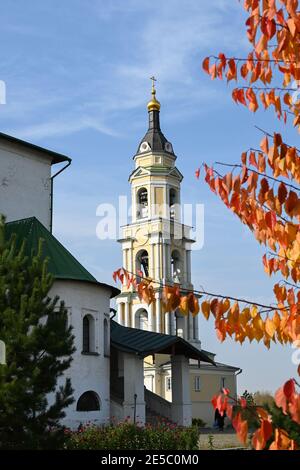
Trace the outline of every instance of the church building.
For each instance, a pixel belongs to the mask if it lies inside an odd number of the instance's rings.
[[[192,244],[196,241],[190,237],[191,227],[184,225],[181,220],[181,184],[183,176],[176,165],[177,158],[172,144],[164,135],[160,126],[160,104],[157,99],[153,76],[152,97],[148,104],[149,128],[139,144],[134,159],[135,167],[129,177],[132,200],[132,222],[123,228],[121,243],[123,255],[123,266],[128,272],[154,279],[155,295],[155,302],[148,306],[140,300],[132,286],[123,285],[121,294],[117,298],[119,324],[129,327],[160,333],[179,336],[201,351],[198,316],[180,314],[179,310],[169,313],[162,313],[162,293],[164,285],[180,284],[180,288],[188,292],[193,290],[191,275],[191,262]],[[216,362],[214,366],[204,361],[199,368],[197,361],[191,359],[189,369],[190,393],[192,405],[192,417],[201,419],[210,425],[213,421],[213,412],[210,402],[212,396],[224,387],[230,388],[232,394],[236,395],[236,376],[240,368]],[[169,357],[159,354],[145,358],[144,380],[147,391],[171,403],[174,394],[171,362]],[[216,355],[206,351],[202,351],[214,360]]]
[[[161,310],[162,285],[179,283],[182,289],[192,290],[191,269],[191,249],[194,241],[190,235],[190,228],[182,224],[180,213],[182,175],[175,165],[176,159],[172,144],[165,138],[160,128],[160,105],[153,85],[152,98],[148,105],[149,129],[139,145],[134,159],[135,167],[130,176],[133,210],[131,223],[123,228],[121,243],[123,254],[123,265],[129,272],[155,279],[155,303],[149,306],[141,302],[132,287],[122,286],[121,292],[115,287],[101,282],[85,269],[52,233],[53,209],[53,195],[55,180],[71,163],[71,158],[0,132],[0,213],[6,216],[6,237],[14,233],[20,243],[25,239],[28,257],[38,249],[39,240],[43,239],[43,256],[49,258],[48,268],[55,281],[49,293],[51,297],[58,296],[64,301],[68,312],[68,324],[73,326],[76,350],[70,367],[61,379],[70,378],[74,392],[74,403],[67,408],[63,424],[74,429],[87,422],[102,425],[126,419],[143,424],[163,417],[183,426],[189,426],[194,418],[200,418],[210,426],[213,422],[213,410],[210,399],[224,387],[230,388],[232,395],[236,394],[236,378],[239,368],[217,362],[213,353],[203,350],[199,336],[198,317],[184,316],[177,311],[165,314]],[[117,298],[117,316],[111,306],[111,298]],[[112,273],[117,266],[111,266]]]

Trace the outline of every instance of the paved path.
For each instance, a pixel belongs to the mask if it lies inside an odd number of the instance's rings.
[[[240,442],[236,436],[236,433],[232,429],[221,432],[215,429],[209,428],[204,428],[200,430],[199,448],[203,450],[208,450],[228,448],[240,448],[244,446]]]

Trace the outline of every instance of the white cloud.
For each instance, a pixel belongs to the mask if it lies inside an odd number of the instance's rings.
[[[7,118],[13,120],[13,126],[6,125],[15,134],[24,138],[38,140],[54,136],[68,134],[91,128],[108,135],[120,135],[119,122],[124,127],[125,112],[129,110],[141,109],[147,100],[150,89],[149,77],[154,73],[159,80],[158,94],[166,105],[176,98],[177,113],[172,115],[172,119],[184,119],[193,113],[201,113],[201,104],[210,101],[215,107],[220,105],[226,95],[222,87],[213,84],[202,72],[200,67],[203,56],[227,48],[241,47],[241,40],[243,33],[240,28],[240,5],[229,5],[227,0],[215,0],[204,2],[173,0],[155,1],[137,0],[116,0],[109,2],[102,0],[95,0],[89,4],[84,3],[85,8],[92,14],[96,13],[100,28],[103,21],[110,26],[111,39],[120,47],[126,45],[126,51],[122,57],[111,55],[101,41],[101,36],[95,37],[88,50],[80,50],[83,60],[77,73],[71,59],[75,51],[69,50],[70,63],[63,62],[58,53],[42,58],[51,70],[51,87],[38,75],[30,78],[31,91],[29,86],[22,82],[17,85],[26,91],[26,98],[18,98],[19,92],[11,96],[13,101],[3,114]],[[75,6],[79,15],[81,2],[76,2]],[[120,19],[126,18],[124,25]],[[115,29],[115,19],[119,20]],[[23,122],[26,115],[26,126]],[[100,49],[96,46],[100,41]]]

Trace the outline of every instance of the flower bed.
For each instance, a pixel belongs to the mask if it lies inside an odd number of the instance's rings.
[[[193,450],[198,449],[198,441],[199,435],[196,427],[182,428],[170,423],[163,422],[154,427],[147,425],[143,427],[125,421],[117,425],[113,425],[98,427],[91,425],[83,427],[77,431],[66,431],[67,436],[66,445],[66,449],[121,450]]]

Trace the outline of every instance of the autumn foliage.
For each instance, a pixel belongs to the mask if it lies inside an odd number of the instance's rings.
[[[271,342],[292,343],[299,347],[300,333],[300,292],[298,286],[300,278],[300,202],[299,198],[300,168],[299,150],[294,146],[289,146],[278,132],[271,135],[265,133],[258,149],[251,148],[242,153],[240,163],[233,165],[228,173],[222,174],[214,167],[204,165],[205,179],[210,188],[224,203],[253,233],[258,242],[267,248],[262,260],[265,272],[270,276],[279,272],[284,280],[274,285],[276,307],[274,311],[247,307],[235,314],[236,339],[242,342],[245,338],[260,340],[269,348]],[[246,22],[247,34],[252,49],[246,58],[227,58],[222,52],[216,57],[207,57],[203,62],[203,69],[213,78],[242,81],[244,85],[233,88],[232,97],[235,102],[245,106],[254,113],[260,107],[273,109],[278,118],[283,120],[286,125],[289,121],[289,115],[293,116],[292,124],[300,130],[300,104],[298,87],[300,78],[300,13],[298,9],[298,0],[245,0],[244,7],[249,15]],[[273,428],[271,417],[261,408],[257,408],[255,412],[260,423],[252,438],[252,447],[257,450],[265,449],[269,440],[269,450],[296,450],[296,445],[285,429]],[[296,390],[297,381],[291,378],[275,394],[275,404],[296,423],[300,426],[300,395]],[[245,443],[247,438],[247,422],[239,411],[231,420],[241,441]],[[216,320],[217,331],[222,340],[232,333],[232,327],[227,314],[227,319]],[[225,394],[213,400],[214,407],[232,415],[232,409]],[[275,80],[280,80],[279,86],[273,84]],[[235,311],[240,310],[236,303]]]
[[[174,312],[177,308],[184,315],[201,313],[206,320],[213,318],[218,339],[222,341],[229,337],[242,344],[245,340],[263,342],[269,349],[271,342],[300,346],[300,291],[298,285],[300,278],[300,201],[299,197],[300,181],[300,152],[294,145],[289,145],[279,133],[275,132],[271,135],[265,131],[258,148],[249,148],[242,153],[240,160],[235,165],[217,162],[212,166],[204,163],[195,173],[197,179],[204,171],[204,179],[210,188],[223,202],[251,231],[256,239],[266,250],[262,260],[262,266],[268,277],[278,273],[283,279],[274,285],[274,304],[266,305],[252,301],[200,291],[186,292],[178,285],[163,285],[163,296],[162,305],[164,312]],[[213,78],[243,83],[232,90],[232,99],[255,113],[259,108],[274,110],[276,116],[286,124],[290,122],[300,130],[300,90],[298,86],[300,79],[300,14],[297,0],[244,0],[244,7],[248,14],[246,24],[247,36],[252,48],[246,58],[226,57],[223,53],[203,59],[203,70]],[[253,435],[252,446],[257,450],[268,448],[272,450],[294,450],[296,445],[285,429],[274,428],[269,414],[262,407],[257,407],[254,412],[260,425]],[[241,410],[248,405],[239,398],[233,407],[234,401],[226,389],[222,394],[213,398],[213,406],[229,417],[241,441],[246,444],[248,436],[248,424]],[[295,379],[290,379],[275,394],[275,404],[286,414],[300,427],[300,395],[296,388],[298,384]],[[149,304],[153,302],[155,289],[160,283],[156,280],[139,278],[121,268],[114,274],[114,278],[136,289],[141,300]],[[225,168],[229,169],[225,173],[220,170]]]

